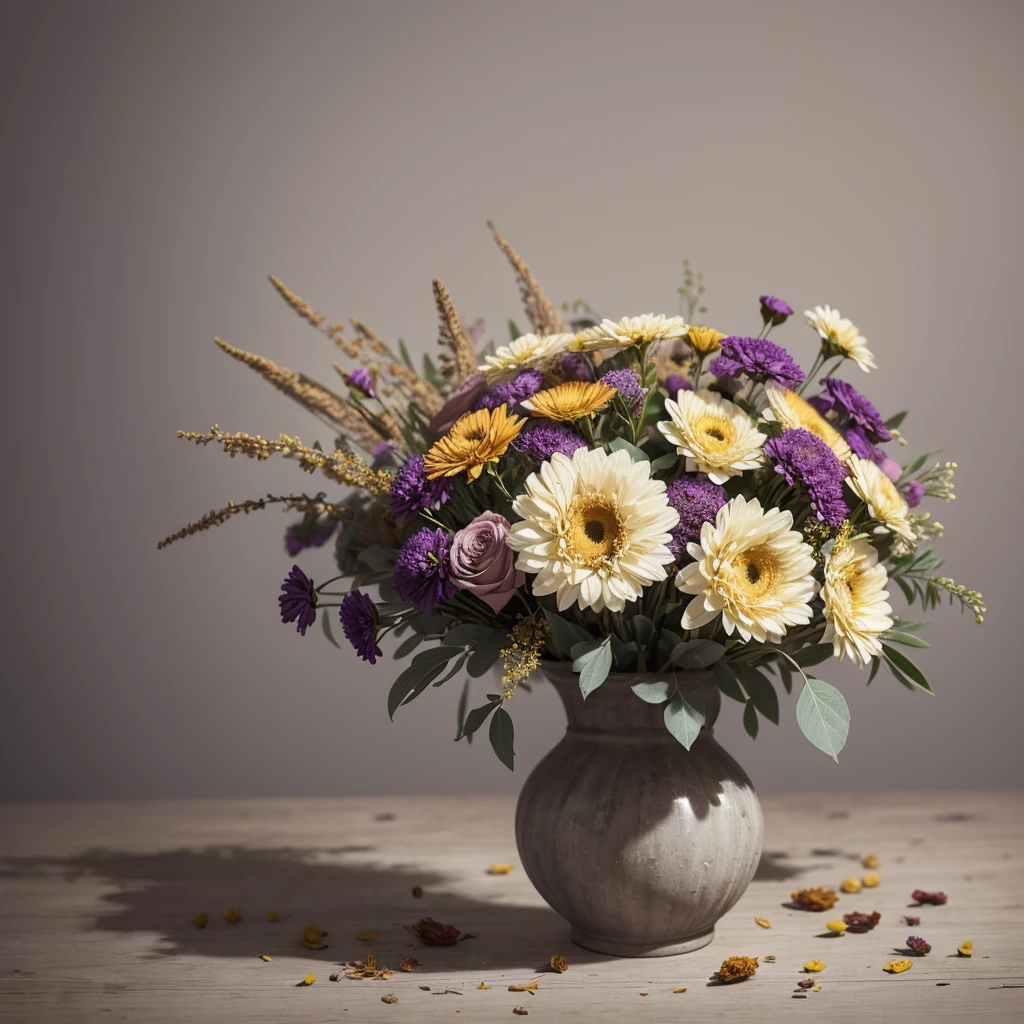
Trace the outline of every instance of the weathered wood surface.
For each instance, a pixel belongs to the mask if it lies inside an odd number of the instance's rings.
[[[1021,875],[1024,793],[932,794],[766,798],[766,853],[751,889],[721,923],[714,943],[694,953],[665,959],[617,960],[571,946],[567,926],[542,903],[519,867],[513,837],[513,802],[506,798],[377,798],[0,806],[0,1021],[45,1024],[86,1021],[303,1021],[511,1021],[514,1006],[525,1006],[532,1021],[665,1021],[1008,1021],[1024,1019],[1024,904]],[[881,887],[843,898],[833,913],[813,914],[786,908],[790,890],[863,874],[858,858],[871,850],[881,857]],[[417,971],[381,981],[328,981],[338,964],[370,951],[390,968],[410,954],[425,962]],[[450,948],[423,947],[401,927],[427,913],[477,936]],[[869,934],[824,938],[824,921],[854,909],[881,911],[883,921]],[[763,957],[755,978],[725,987],[707,984],[722,958],[736,953]],[[930,940],[934,950],[901,976],[882,973],[912,931]],[[801,965],[814,957],[826,962],[821,991],[793,1000]],[[314,921],[328,932],[329,949],[315,953],[300,945],[301,928]],[[908,908],[914,888],[948,892],[947,906]],[[536,971],[555,952],[571,964],[563,976]],[[491,876],[485,868],[499,860],[517,865],[509,876]],[[541,978],[537,995],[508,992],[507,987]],[[955,956],[956,945],[969,937],[976,944],[973,959]],[[222,916],[231,907],[243,908],[243,922],[228,926]],[[367,927],[381,933],[378,941],[361,944],[354,935]],[[205,931],[189,923],[198,910],[211,915]],[[922,917],[914,930],[900,923],[904,913]],[[317,978],[312,988],[295,987],[311,971]],[[277,925],[264,921],[268,908],[281,915]],[[767,932],[754,923],[755,915],[771,920]],[[393,1006],[380,1001],[389,992],[400,998]]]

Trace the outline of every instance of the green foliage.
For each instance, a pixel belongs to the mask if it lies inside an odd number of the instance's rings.
[[[883,655],[890,671],[898,681],[906,685],[915,686],[930,694],[935,694],[926,676],[906,655],[887,644],[882,642]]]
[[[454,657],[463,654],[463,648],[440,646],[420,653],[414,657],[410,666],[400,674],[391,688],[388,698],[388,715],[393,719],[395,711],[404,704],[414,699],[435,679],[442,673],[447,665]]]
[[[473,652],[468,661],[467,670],[470,676],[477,677],[484,675],[501,658],[501,650],[509,645],[508,632],[502,628],[490,628],[488,632],[480,637],[475,643]]]
[[[612,667],[611,637],[606,636],[577,644],[572,649],[573,669],[580,677],[580,688],[584,699],[605,681]]]
[[[681,692],[677,691],[664,709],[664,722],[669,732],[688,750],[696,740],[705,722],[705,688],[693,688]]]
[[[567,660],[574,645],[585,642],[593,638],[587,630],[556,613],[546,608],[543,609],[545,618],[551,630],[551,639],[557,653],[561,659]]]
[[[757,669],[749,665],[736,663],[732,666],[740,681],[757,711],[773,723],[777,725],[779,721],[779,703],[777,694],[770,680]]]
[[[728,663],[720,660],[714,666],[713,670],[716,683],[721,693],[740,703],[746,703],[746,699],[732,666]]]
[[[660,704],[667,701],[675,688],[675,682],[668,680],[658,680],[635,684],[631,688],[634,693],[647,703]]]
[[[511,718],[504,708],[499,706],[492,717],[489,732],[489,738],[492,748],[499,759],[510,771],[514,769],[514,726]]]
[[[501,706],[501,699],[499,697],[491,700],[486,704],[472,710],[465,716],[460,727],[459,733],[456,737],[456,741],[464,737],[470,742],[472,736],[483,724],[494,710]]]
[[[742,718],[744,729],[752,739],[756,739],[759,727],[759,722],[756,710],[752,701],[747,701]]]
[[[672,663],[687,669],[695,670],[709,667],[720,659],[725,652],[724,646],[714,641],[702,639],[683,641],[676,645],[671,654]]]
[[[815,746],[836,760],[846,741],[849,729],[850,715],[847,703],[840,691],[823,680],[810,678],[806,680],[797,702],[796,715],[799,726],[806,738]]]

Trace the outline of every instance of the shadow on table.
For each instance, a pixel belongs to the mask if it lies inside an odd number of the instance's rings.
[[[122,933],[159,933],[161,945],[151,957],[194,955],[213,957],[299,956],[322,965],[318,973],[326,977],[340,963],[373,953],[381,964],[395,969],[400,960],[411,955],[424,961],[423,974],[510,968],[534,971],[556,952],[578,964],[612,959],[571,945],[567,923],[547,907],[515,905],[496,892],[494,901],[466,896],[449,891],[455,879],[412,867],[383,867],[337,859],[372,854],[372,847],[254,849],[238,845],[144,853],[95,850],[67,858],[29,857],[0,860],[0,880],[22,880],[29,886],[32,878],[62,876],[72,883],[89,877],[113,888],[101,896],[104,907],[91,927],[102,931]],[[403,928],[426,914],[474,936],[451,947],[426,947]],[[326,932],[327,950],[311,951],[301,944],[302,928],[313,921]],[[373,942],[359,942],[354,935],[364,929],[374,929],[381,937]],[[224,913],[240,907],[243,917],[238,924],[225,924]],[[200,930],[190,922],[197,912],[207,912],[210,924]],[[280,915],[277,924],[265,921],[269,909]],[[416,886],[423,888],[423,898],[411,895]]]

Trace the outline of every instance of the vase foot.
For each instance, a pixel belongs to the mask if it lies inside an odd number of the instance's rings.
[[[570,934],[571,939],[575,944],[592,951],[619,957],[658,957],[682,954],[694,951],[707,945],[713,940],[715,933],[714,929],[700,935],[676,941],[648,943],[611,938],[592,934],[577,928],[573,927]]]

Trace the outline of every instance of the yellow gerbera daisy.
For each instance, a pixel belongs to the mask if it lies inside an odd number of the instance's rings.
[[[522,417],[510,414],[505,404],[493,409],[484,409],[464,415],[454,424],[447,435],[435,443],[424,457],[424,466],[430,481],[442,477],[452,477],[465,470],[469,481],[477,479],[488,462],[497,462],[520,431],[525,421]]]
[[[804,428],[827,443],[840,460],[845,463],[852,457],[852,452],[846,441],[833,426],[824,419],[813,406],[793,391],[767,387],[765,391],[770,409],[762,414],[765,419],[773,419],[779,422],[785,430]]]
[[[695,352],[701,355],[706,355],[719,350],[721,346],[721,342],[726,336],[709,327],[703,326],[691,326],[685,337]]]
[[[555,421],[573,421],[587,417],[607,405],[617,390],[601,382],[591,382],[569,381],[537,393],[521,404],[535,416]]]
[[[896,486],[874,462],[852,455],[848,463],[849,471],[848,483],[854,493],[864,501],[872,518],[880,524],[873,531],[879,533],[890,532],[911,546],[918,542],[907,502]]]

